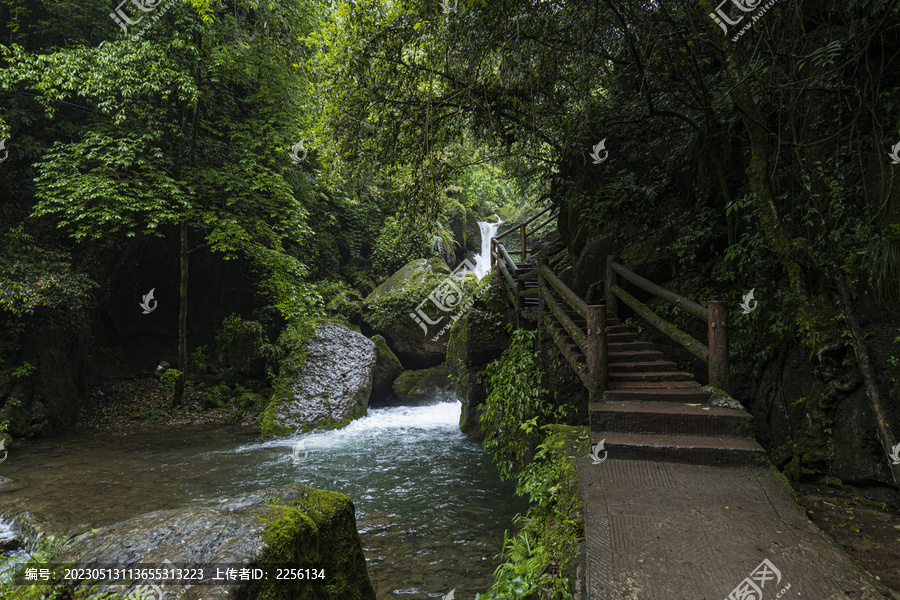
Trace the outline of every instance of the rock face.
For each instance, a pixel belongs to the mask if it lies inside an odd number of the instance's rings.
[[[394,381],[393,388],[395,394],[403,403],[422,404],[430,403],[445,399],[448,395],[450,386],[449,373],[444,364],[429,369],[414,371],[407,371],[402,374]]]
[[[500,357],[509,344],[509,338],[502,326],[493,322],[485,310],[470,310],[455,323],[449,334],[447,354],[447,368],[455,378],[455,389],[462,402],[462,409],[460,427],[463,432],[478,435],[479,431],[477,408],[486,399],[487,395],[481,372],[486,364]]]
[[[403,371],[402,365],[397,357],[389,348],[383,336],[377,335],[370,338],[375,345],[376,355],[376,363],[373,375],[373,386],[370,398],[370,403],[389,399],[393,394],[393,383]]]
[[[354,506],[349,498],[336,492],[317,490],[301,484],[264,490],[239,498],[214,501],[207,506],[153,512],[76,537],[72,547],[54,562],[73,565],[137,565],[165,567],[168,561],[177,567],[193,569],[206,565],[204,576],[215,577],[215,565],[265,569],[269,578],[263,581],[239,581],[232,585],[223,585],[210,581],[203,585],[167,584],[161,581],[143,583],[147,591],[180,600],[239,598],[266,600],[321,599],[348,600],[375,600],[375,592],[368,578],[361,542],[357,533]],[[310,568],[325,569],[325,580],[274,583],[278,568]],[[129,586],[105,585],[104,591],[122,590],[123,595],[132,592],[141,584],[137,582]]]
[[[261,421],[263,436],[286,435],[298,430],[306,431],[317,428],[339,428],[366,414],[376,363],[375,344],[363,335],[337,323],[322,323],[306,346],[308,355],[299,373],[281,375],[276,383],[270,404],[262,416]]]
[[[441,311],[427,298],[430,294],[446,283],[451,271],[441,259],[420,259],[408,263],[369,295],[364,302],[364,322],[372,332],[382,335],[406,369],[420,369],[437,365],[444,361],[446,351],[447,335],[436,335],[453,316],[452,312]],[[447,308],[456,309],[462,299],[448,296],[445,300]],[[411,314],[417,314],[420,309],[433,324],[425,322],[420,316],[421,325]],[[463,292],[472,292],[467,286]]]

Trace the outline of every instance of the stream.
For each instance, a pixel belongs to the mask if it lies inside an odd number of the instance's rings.
[[[0,467],[0,474],[14,482],[0,491],[0,510],[7,513],[28,510],[49,520],[57,529],[73,534],[155,510],[181,507],[209,498],[233,496],[271,486],[298,482],[346,494],[353,500],[369,573],[379,600],[402,597],[412,599],[436,598],[456,588],[458,598],[467,600],[489,588],[505,529],[513,529],[512,517],[526,507],[514,496],[512,483],[502,483],[487,453],[458,430],[460,402],[441,402],[433,405],[370,408],[368,415],[339,430],[318,431],[282,439],[261,442],[255,432],[231,427],[201,430],[171,427],[124,433],[83,433],[39,440],[18,448]],[[304,451],[291,456],[300,440]]]

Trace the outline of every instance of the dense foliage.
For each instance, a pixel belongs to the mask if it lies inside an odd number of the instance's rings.
[[[542,386],[543,373],[538,356],[534,348],[537,332],[520,329],[514,332],[509,346],[498,360],[488,365],[486,372],[489,393],[481,417],[482,428],[485,432],[484,448],[492,454],[503,478],[510,478],[531,463],[535,449],[542,439],[541,428],[564,417],[566,413],[565,407],[556,405],[551,401],[550,392]]]

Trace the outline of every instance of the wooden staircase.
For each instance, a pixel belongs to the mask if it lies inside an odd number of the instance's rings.
[[[665,360],[662,352],[650,349],[651,344],[638,341],[636,328],[619,324],[618,319],[611,319],[608,329],[609,369],[609,389],[605,392],[603,401],[590,404],[590,419],[593,445],[602,440],[610,458],[665,461],[724,466],[751,466],[761,464],[765,457],[764,449],[753,438],[752,416],[744,410],[716,407],[708,405],[709,393],[702,389],[691,373],[679,371],[673,362]]]
[[[753,466],[762,464],[765,459],[765,451],[753,438],[752,416],[744,410],[709,406],[709,392],[702,389],[691,373],[678,370],[674,362],[666,360],[663,353],[652,349],[651,343],[639,341],[637,329],[611,317],[607,321],[607,332],[609,364],[609,389],[604,393],[602,401],[589,404],[592,445],[603,442],[609,458],[629,460],[648,460],[724,466]],[[587,361],[570,338],[555,321],[557,335],[565,340],[583,364]],[[568,309],[567,313],[580,327],[585,325],[584,319]]]
[[[589,403],[592,444],[603,442],[609,459],[662,461],[721,466],[757,466],[765,463],[765,451],[753,438],[752,417],[745,410],[710,406],[710,393],[702,388],[691,373],[682,371],[649,343],[639,340],[637,328],[623,324],[613,314],[608,313],[606,323],[607,385],[601,400]],[[540,283],[535,265],[527,261],[509,262],[504,266],[510,275],[504,287],[510,288],[510,279],[516,282],[516,290],[507,290],[510,300],[518,299],[517,306],[521,318],[534,322],[541,321],[539,291]],[[573,369],[583,380],[588,368],[583,348],[569,334],[558,319],[546,318],[540,326],[548,329]],[[560,302],[563,311],[581,331],[587,331],[586,319],[567,303]]]

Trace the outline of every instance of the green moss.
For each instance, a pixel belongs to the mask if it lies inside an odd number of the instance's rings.
[[[275,398],[276,394],[273,393],[272,400],[269,405],[259,416],[257,420],[261,430],[262,438],[284,437],[292,435],[295,432],[296,428],[284,426],[275,421],[277,409],[280,404]]]
[[[314,489],[301,484],[293,484],[297,496],[285,500],[273,499],[268,513],[259,519],[268,525],[261,536],[266,546],[259,564],[272,574],[278,568],[313,568],[325,570],[325,580],[316,582],[302,581],[276,583],[270,580],[255,583],[241,594],[239,598],[265,600],[374,600],[375,594],[368,577],[361,542],[357,533],[353,503],[347,496],[334,492]]]

